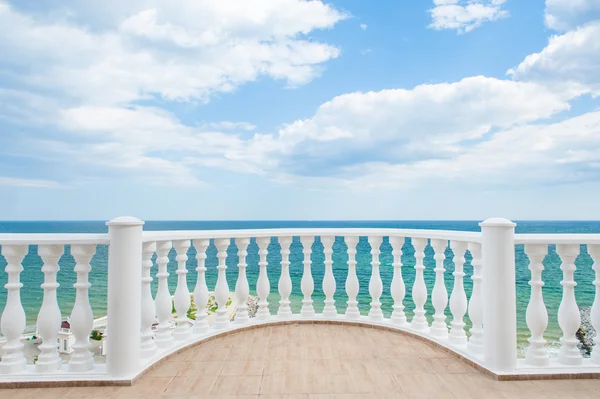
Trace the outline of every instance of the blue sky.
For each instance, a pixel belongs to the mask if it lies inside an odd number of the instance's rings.
[[[144,219],[242,220],[391,219],[483,219],[496,216],[518,219],[600,219],[600,100],[600,0],[422,0],[416,1],[194,0],[68,1],[0,0],[0,220],[102,220],[128,214]]]

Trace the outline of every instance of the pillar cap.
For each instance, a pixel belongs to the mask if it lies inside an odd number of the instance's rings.
[[[507,219],[503,218],[490,218],[478,224],[481,227],[500,227],[513,228],[517,225],[515,223]]]
[[[122,216],[124,217],[118,217],[106,223],[106,225],[110,227],[113,226],[140,226],[144,225],[144,222],[134,217],[126,216]]]

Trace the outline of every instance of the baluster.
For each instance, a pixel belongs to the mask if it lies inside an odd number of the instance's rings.
[[[381,309],[381,305],[380,298],[382,294],[383,286],[379,269],[380,263],[379,258],[380,252],[380,248],[382,241],[382,237],[378,236],[371,236],[367,238],[371,248],[372,262],[371,260],[372,270],[369,286],[369,293],[372,299],[370,305],[369,318],[373,321],[379,321],[383,320],[383,313]]]
[[[305,318],[313,318],[315,315],[315,311],[313,305],[313,301],[311,297],[314,290],[314,281],[311,270],[311,262],[312,245],[315,238],[311,236],[303,236],[300,238],[303,246],[303,275],[301,281],[301,290],[304,297],[302,301],[301,316]]]
[[[41,286],[44,291],[42,305],[40,309],[37,321],[38,332],[42,338],[42,343],[39,347],[41,352],[36,363],[36,370],[39,372],[47,372],[59,370],[62,362],[58,352],[57,337],[61,324],[61,313],[57,299],[57,289],[59,285],[57,282],[57,274],[60,269],[58,262],[64,251],[64,246],[60,245],[39,245],[38,252],[44,263],[41,270],[44,274],[44,282]]]
[[[171,326],[170,322],[172,309],[172,300],[168,285],[168,280],[169,274],[167,270],[167,265],[169,262],[169,253],[172,247],[171,241],[157,242],[157,257],[158,273],[155,275],[158,280],[158,286],[155,298],[156,316],[157,314],[158,324],[155,336],[155,344],[160,348],[167,347],[174,343],[172,339]]]
[[[21,302],[20,291],[23,285],[20,281],[20,275],[23,270],[22,261],[28,252],[28,246],[24,245],[3,245],[1,249],[3,257],[6,259],[7,263],[5,270],[8,276],[8,280],[4,287],[8,292],[5,306],[0,323],[2,333],[6,339],[6,343],[1,348],[2,355],[0,363],[0,372],[5,374],[18,372],[25,369],[26,361],[23,350],[24,346],[20,339],[26,325],[26,315]]]
[[[473,282],[472,291],[468,306],[468,314],[472,324],[468,345],[469,350],[478,354],[483,352],[483,320],[482,297],[482,288],[481,284],[482,280],[482,274],[481,267],[482,263],[481,254],[481,244],[469,242],[468,245],[468,249],[472,257],[473,274],[471,278]]]
[[[76,297],[73,309],[70,317],[71,329],[75,338],[75,342],[72,347],[74,351],[68,364],[69,371],[81,372],[91,370],[94,364],[93,353],[89,350],[91,346],[89,339],[93,326],[94,319],[92,309],[89,300],[89,288],[91,285],[88,280],[89,273],[91,270],[90,262],[96,251],[96,245],[73,245],[71,248],[71,254],[74,258],[76,263],[74,270],[77,275],[77,281],[73,286],[76,290]]]
[[[174,337],[179,340],[187,338],[191,332],[191,327],[187,315],[191,305],[190,293],[187,284],[187,270],[186,263],[188,259],[187,252],[191,244],[190,240],[179,240],[174,242],[174,247],[176,251],[176,260],[178,265],[176,273],[177,273],[177,285],[174,297],[174,306],[177,313],[177,324],[174,333]]]
[[[464,255],[467,249],[467,242],[451,241],[450,245],[454,255],[453,261],[454,263],[454,283],[452,293],[450,299],[450,309],[453,316],[451,323],[451,329],[449,337],[449,342],[459,345],[467,345],[467,337],[465,331],[464,317],[467,311],[468,303],[464,287],[464,267],[465,259]]]
[[[531,272],[531,278],[529,282],[531,289],[530,299],[526,311],[526,319],[527,325],[531,332],[531,337],[527,340],[531,343],[526,352],[526,359],[527,363],[537,366],[544,366],[549,364],[549,353],[546,347],[546,341],[543,336],[548,324],[548,314],[544,302],[542,290],[544,283],[542,279],[542,273],[544,269],[543,261],[548,252],[548,245],[525,245],[525,252],[530,259],[529,269]]]
[[[412,292],[412,298],[415,305],[414,315],[411,323],[411,327],[416,330],[424,330],[428,328],[428,323],[425,316],[426,312],[424,308],[428,294],[424,279],[424,273],[425,267],[423,263],[423,260],[425,256],[424,251],[427,241],[425,238],[413,238],[412,243],[415,250],[415,255],[416,262],[415,266],[416,274]]]
[[[151,283],[153,279],[151,276],[151,269],[153,265],[152,257],[156,250],[156,242],[144,242],[142,249],[142,284],[141,313],[141,346],[140,353],[143,358],[150,357],[155,353],[157,348],[154,339],[154,333],[151,327],[155,321],[156,310],[154,301],[152,297]]]
[[[594,345],[591,356],[592,363],[600,364],[600,264],[600,245],[587,245],[588,252],[594,262],[593,269],[595,272],[595,278],[593,282],[595,286],[595,298],[592,306],[590,318],[592,325],[596,332],[596,335],[594,339]]]
[[[345,285],[346,292],[348,296],[347,307],[345,314],[348,319],[356,319],[360,317],[358,306],[357,296],[359,292],[359,282],[356,271],[356,255],[357,251],[356,248],[359,238],[356,236],[346,236],[345,239],[348,249],[347,251],[348,255],[348,276]]]
[[[444,265],[444,261],[445,257],[444,252],[448,244],[447,240],[434,239],[430,241],[435,253],[434,258],[436,262],[436,266],[434,270],[436,274],[436,277],[432,294],[432,303],[435,310],[434,319],[431,326],[431,335],[438,337],[448,337],[448,327],[445,321],[446,317],[444,313],[448,303],[448,295],[444,279],[444,274],[445,270]]]
[[[267,249],[270,242],[270,237],[262,237],[257,239],[257,243],[259,247],[259,276],[257,282],[257,294],[259,298],[258,304],[258,308],[256,316],[256,320],[265,320],[271,315],[268,306],[268,297],[270,290],[270,284],[267,273],[267,257],[268,251]]]
[[[207,257],[206,252],[207,249],[210,244],[210,240],[206,239],[194,240],[193,243],[196,249],[197,269],[196,267],[197,276],[197,280],[194,292],[194,302],[197,308],[196,315],[196,319],[194,325],[193,333],[201,335],[205,334],[209,331],[207,307],[209,297],[209,293],[205,277],[206,268],[205,263]]]
[[[558,312],[558,321],[563,334],[560,340],[562,345],[559,350],[558,357],[559,362],[570,365],[579,365],[582,361],[582,356],[577,346],[579,342],[575,335],[581,324],[581,319],[579,309],[576,301],[574,289],[577,284],[574,280],[574,273],[576,269],[575,260],[579,254],[580,248],[579,244],[556,245],[556,251],[562,260],[561,269],[563,272],[563,279],[561,282],[563,289],[563,293]]]
[[[290,246],[292,242],[292,237],[280,237],[279,241],[281,248],[282,261],[281,262],[282,269],[279,281],[279,292],[281,299],[279,302],[280,306],[277,313],[280,318],[288,318],[292,316],[289,297],[292,290],[292,283],[289,271],[289,264]]]
[[[336,289],[336,282],[333,273],[332,266],[333,262],[332,260],[334,237],[332,236],[325,236],[320,238],[324,248],[325,261],[324,259],[325,271],[322,286],[324,295],[325,294],[326,298],[324,302],[323,316],[326,318],[335,318],[337,315],[337,311],[334,304],[335,304],[334,296]]]
[[[249,284],[247,279],[246,270],[247,266],[246,262],[247,252],[247,248],[250,242],[250,238],[237,238],[235,241],[238,248],[238,255],[239,259],[238,268],[239,271],[235,289],[236,290],[237,306],[234,323],[239,324],[245,324],[248,322],[249,318],[247,302],[249,297]]]
[[[229,286],[226,277],[226,273],[227,265],[226,267],[227,250],[231,241],[228,237],[224,239],[216,239],[215,242],[218,252],[217,256],[218,258],[218,275],[214,294],[216,302],[218,306],[215,319],[215,329],[224,329],[228,327],[229,323],[227,316],[226,304],[229,297]]]
[[[403,279],[401,270],[402,266],[401,260],[402,252],[402,247],[405,241],[405,237],[391,236],[389,240],[392,246],[393,264],[393,276],[390,289],[391,295],[394,300],[393,310],[391,320],[395,324],[402,325],[406,324],[407,320],[404,311],[403,299],[404,299],[406,293],[405,284]]]

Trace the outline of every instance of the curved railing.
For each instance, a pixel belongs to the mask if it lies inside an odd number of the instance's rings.
[[[575,335],[580,323],[574,288],[575,259],[582,245],[593,259],[600,260],[600,235],[514,235],[514,223],[501,219],[491,219],[481,224],[482,232],[387,229],[294,229],[143,232],[143,223],[134,218],[120,218],[108,223],[109,233],[104,235],[68,234],[20,234],[0,235],[0,242],[8,276],[6,304],[0,326],[6,342],[0,350],[0,383],[51,381],[128,382],[168,355],[210,337],[250,326],[284,322],[351,322],[388,328],[416,335],[448,349],[482,369],[501,378],[532,378],[549,374],[588,376],[600,374],[600,346],[596,345],[589,360],[581,357]],[[30,246],[36,246],[43,263],[43,299],[37,320],[37,330],[42,342],[36,364],[27,364],[21,339],[25,326],[25,314],[20,298],[22,262]],[[106,364],[95,364],[90,348],[89,337],[93,327],[93,314],[89,298],[90,262],[98,245],[108,245]],[[544,338],[548,317],[543,297],[542,262],[550,244],[557,244],[557,252],[563,262],[563,295],[557,318],[563,335],[558,356],[551,360]],[[65,365],[60,359],[56,342],[62,316],[57,300],[59,260],[67,245],[75,261],[76,295],[69,324],[75,339],[72,353]],[[526,317],[531,336],[525,358],[517,359],[517,309],[515,287],[515,245],[523,245],[531,263],[531,294]],[[369,308],[361,314],[357,295],[367,287],[357,272],[357,246],[361,238],[370,245]],[[250,244],[258,246],[258,276],[255,287],[258,303],[257,317],[249,318],[247,305],[250,289],[246,261]],[[347,254],[344,288],[346,303],[340,310],[333,267],[334,246]],[[290,272],[290,255],[302,258],[301,298],[296,304],[291,296],[294,287]],[[324,272],[321,286],[315,286],[311,256],[316,241],[322,246]],[[216,247],[217,276],[213,287],[208,286],[206,278],[207,248]],[[383,243],[391,258],[392,278],[385,288],[380,272]],[[426,251],[432,251],[435,262],[433,287],[429,291],[424,271]],[[408,288],[403,277],[402,251],[413,254],[414,262],[410,272],[412,283]],[[173,249],[175,253],[177,281],[174,292],[169,285],[169,254]],[[195,286],[190,290],[188,280],[189,254],[193,254],[197,262]],[[597,330],[600,326],[600,299],[597,293],[592,312],[592,323]],[[384,288],[390,292],[393,311],[388,316],[382,307]],[[233,258],[237,258],[235,283],[231,288],[227,275]],[[206,309],[212,290],[217,308],[211,322]],[[448,273],[445,266],[451,256],[453,269],[450,295],[447,286]],[[270,268],[280,268],[279,281],[268,281]],[[280,261],[268,262],[269,247],[279,252]],[[232,291],[234,298],[235,318],[226,306]],[[600,288],[599,267],[594,264],[596,293]],[[195,320],[188,319],[192,298],[196,309]],[[323,297],[322,313],[315,310],[315,300]],[[275,310],[270,304],[275,293],[280,298]],[[427,307],[434,309],[431,325],[426,314]],[[473,272],[466,277],[465,262]],[[466,291],[465,279],[472,280]]]

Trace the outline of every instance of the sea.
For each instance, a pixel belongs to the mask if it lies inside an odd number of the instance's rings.
[[[480,231],[477,221],[147,221],[144,227],[146,231],[302,228],[391,228],[472,231]],[[552,244],[544,261],[543,293],[549,316],[549,324],[545,335],[552,353],[556,352],[561,333],[557,320],[557,313],[562,294],[560,260]],[[43,282],[42,263],[35,246],[31,246],[23,263],[21,299],[27,316],[26,333],[33,333],[44,293],[40,286]],[[0,222],[0,233],[107,233],[105,221],[50,221]],[[528,344],[529,332],[526,325],[525,314],[530,295],[528,259],[521,244],[516,249],[516,272],[518,343],[521,355]],[[106,315],[107,275],[107,246],[98,246],[91,263],[92,269],[89,278],[91,285],[89,296],[95,319]],[[516,233],[600,233],[600,221],[517,221]],[[576,261],[576,299],[580,308],[591,306],[595,295],[593,263],[584,244]],[[75,263],[68,245],[60,261],[58,300],[64,318],[70,314],[75,300]],[[361,237],[357,247],[357,271],[360,287],[358,298],[360,312],[367,315],[371,300],[368,290],[371,268],[370,246],[366,237]],[[347,298],[344,287],[347,274],[347,248],[342,237],[336,237],[333,248],[333,271],[336,281],[335,304],[340,314],[345,311]],[[300,285],[303,269],[302,244],[295,236],[290,249],[290,273],[293,287],[291,298],[293,312],[300,312],[302,295]],[[391,246],[386,236],[381,247],[380,272],[384,287],[381,299],[383,312],[387,316],[391,315],[393,302],[390,292],[390,285],[393,275]],[[279,298],[277,286],[280,275],[281,256],[277,239],[273,238],[268,248],[268,274],[271,290],[268,300],[271,312],[276,314]],[[406,287],[406,295],[403,302],[408,319],[412,318],[414,307],[411,291],[415,275],[414,251],[408,239],[403,248],[402,263],[402,274]],[[318,237],[313,245],[311,258],[315,290],[313,296],[315,309],[320,312],[325,304],[322,286],[324,271],[323,247]],[[256,286],[259,270],[258,244],[253,240],[248,248],[247,273],[252,295],[256,295]],[[429,245],[425,252],[425,279],[429,294],[426,307],[430,323],[434,312],[430,296],[435,280],[433,250]],[[217,250],[212,242],[207,251],[206,278],[210,290],[214,289],[217,277]],[[234,290],[238,272],[237,248],[233,242],[228,251],[227,264],[227,278],[230,290]],[[196,282],[196,252],[192,245],[189,251],[187,282],[192,293]],[[445,264],[445,282],[449,295],[453,288],[453,253],[447,248]],[[177,282],[175,253],[172,249],[168,266],[170,290],[174,293]],[[467,252],[465,268],[465,290],[470,298],[472,287],[472,275],[471,256]],[[0,309],[5,309],[6,289],[0,287]],[[7,283],[7,274],[0,271],[0,286]],[[0,255],[0,270],[4,270],[7,262]],[[446,312],[448,323],[453,319],[448,307]],[[152,290],[156,292],[157,280],[153,279]],[[465,317],[468,329],[471,322]],[[157,271],[154,264],[151,275]]]

